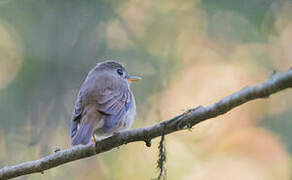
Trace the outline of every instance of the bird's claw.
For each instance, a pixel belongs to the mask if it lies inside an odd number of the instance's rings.
[[[94,135],[92,136],[94,144],[94,148],[98,147],[97,146],[97,141]]]

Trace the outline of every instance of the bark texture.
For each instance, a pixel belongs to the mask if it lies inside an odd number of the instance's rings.
[[[95,148],[91,145],[74,147],[70,149],[62,150],[37,160],[27,162],[11,166],[6,166],[0,169],[0,179],[8,179],[24,175],[35,173],[43,173],[44,171],[72,161],[85,158],[107,151],[125,144],[137,141],[144,141],[147,146],[151,146],[151,140],[163,134],[166,135],[171,133],[189,128],[201,122],[223,114],[240,105],[252,100],[260,98],[267,98],[271,95],[285,89],[292,87],[292,69],[284,72],[271,74],[270,78],[264,82],[254,86],[248,86],[233,94],[222,99],[216,103],[206,107],[199,106],[169,120],[163,121],[157,124],[147,127],[126,131],[98,142],[98,146]]]

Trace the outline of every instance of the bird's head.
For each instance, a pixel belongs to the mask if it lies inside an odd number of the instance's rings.
[[[118,78],[123,79],[121,80],[126,80],[128,82],[134,82],[142,79],[138,76],[129,75],[124,66],[117,62],[112,60],[107,60],[102,62],[101,62],[97,64],[96,69],[103,70],[110,72],[110,73]]]

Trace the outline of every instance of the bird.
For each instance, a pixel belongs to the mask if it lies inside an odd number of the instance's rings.
[[[80,89],[75,103],[72,120],[71,131],[71,146],[80,145],[86,145],[93,141],[95,147],[97,142],[97,141],[129,129],[133,123],[135,117],[136,111],[135,99],[130,87],[130,83],[142,79],[138,76],[130,76],[123,65],[113,60],[107,60],[102,62],[97,63],[95,67],[90,70]]]

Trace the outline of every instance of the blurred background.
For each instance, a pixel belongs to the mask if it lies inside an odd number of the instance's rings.
[[[142,76],[143,80],[131,85],[136,98],[137,114],[134,128],[147,126],[180,114],[199,105],[207,106],[236,91],[247,85],[254,85],[266,80],[273,70],[285,71],[292,65],[292,2],[288,0],[189,0],[185,1],[173,0],[149,0],[145,1],[129,0],[120,1],[104,0],[0,0],[0,167],[40,158],[53,152],[56,146],[62,149],[70,147],[70,136],[71,117],[76,96],[82,82],[91,68],[98,62],[108,59],[113,59],[123,63],[132,74]],[[269,99],[255,100],[239,107],[224,115],[204,122],[193,128],[192,132],[186,131],[177,132],[166,137],[167,157],[167,176],[169,180],[183,179],[188,180],[291,180],[292,126],[292,90],[287,90],[271,96]],[[159,139],[155,139],[151,148],[147,148],[142,142],[130,144],[90,158],[77,161],[46,171],[43,175],[35,174],[16,178],[21,180],[54,179],[89,179],[121,180],[149,179],[157,177],[158,173],[156,166]]]

